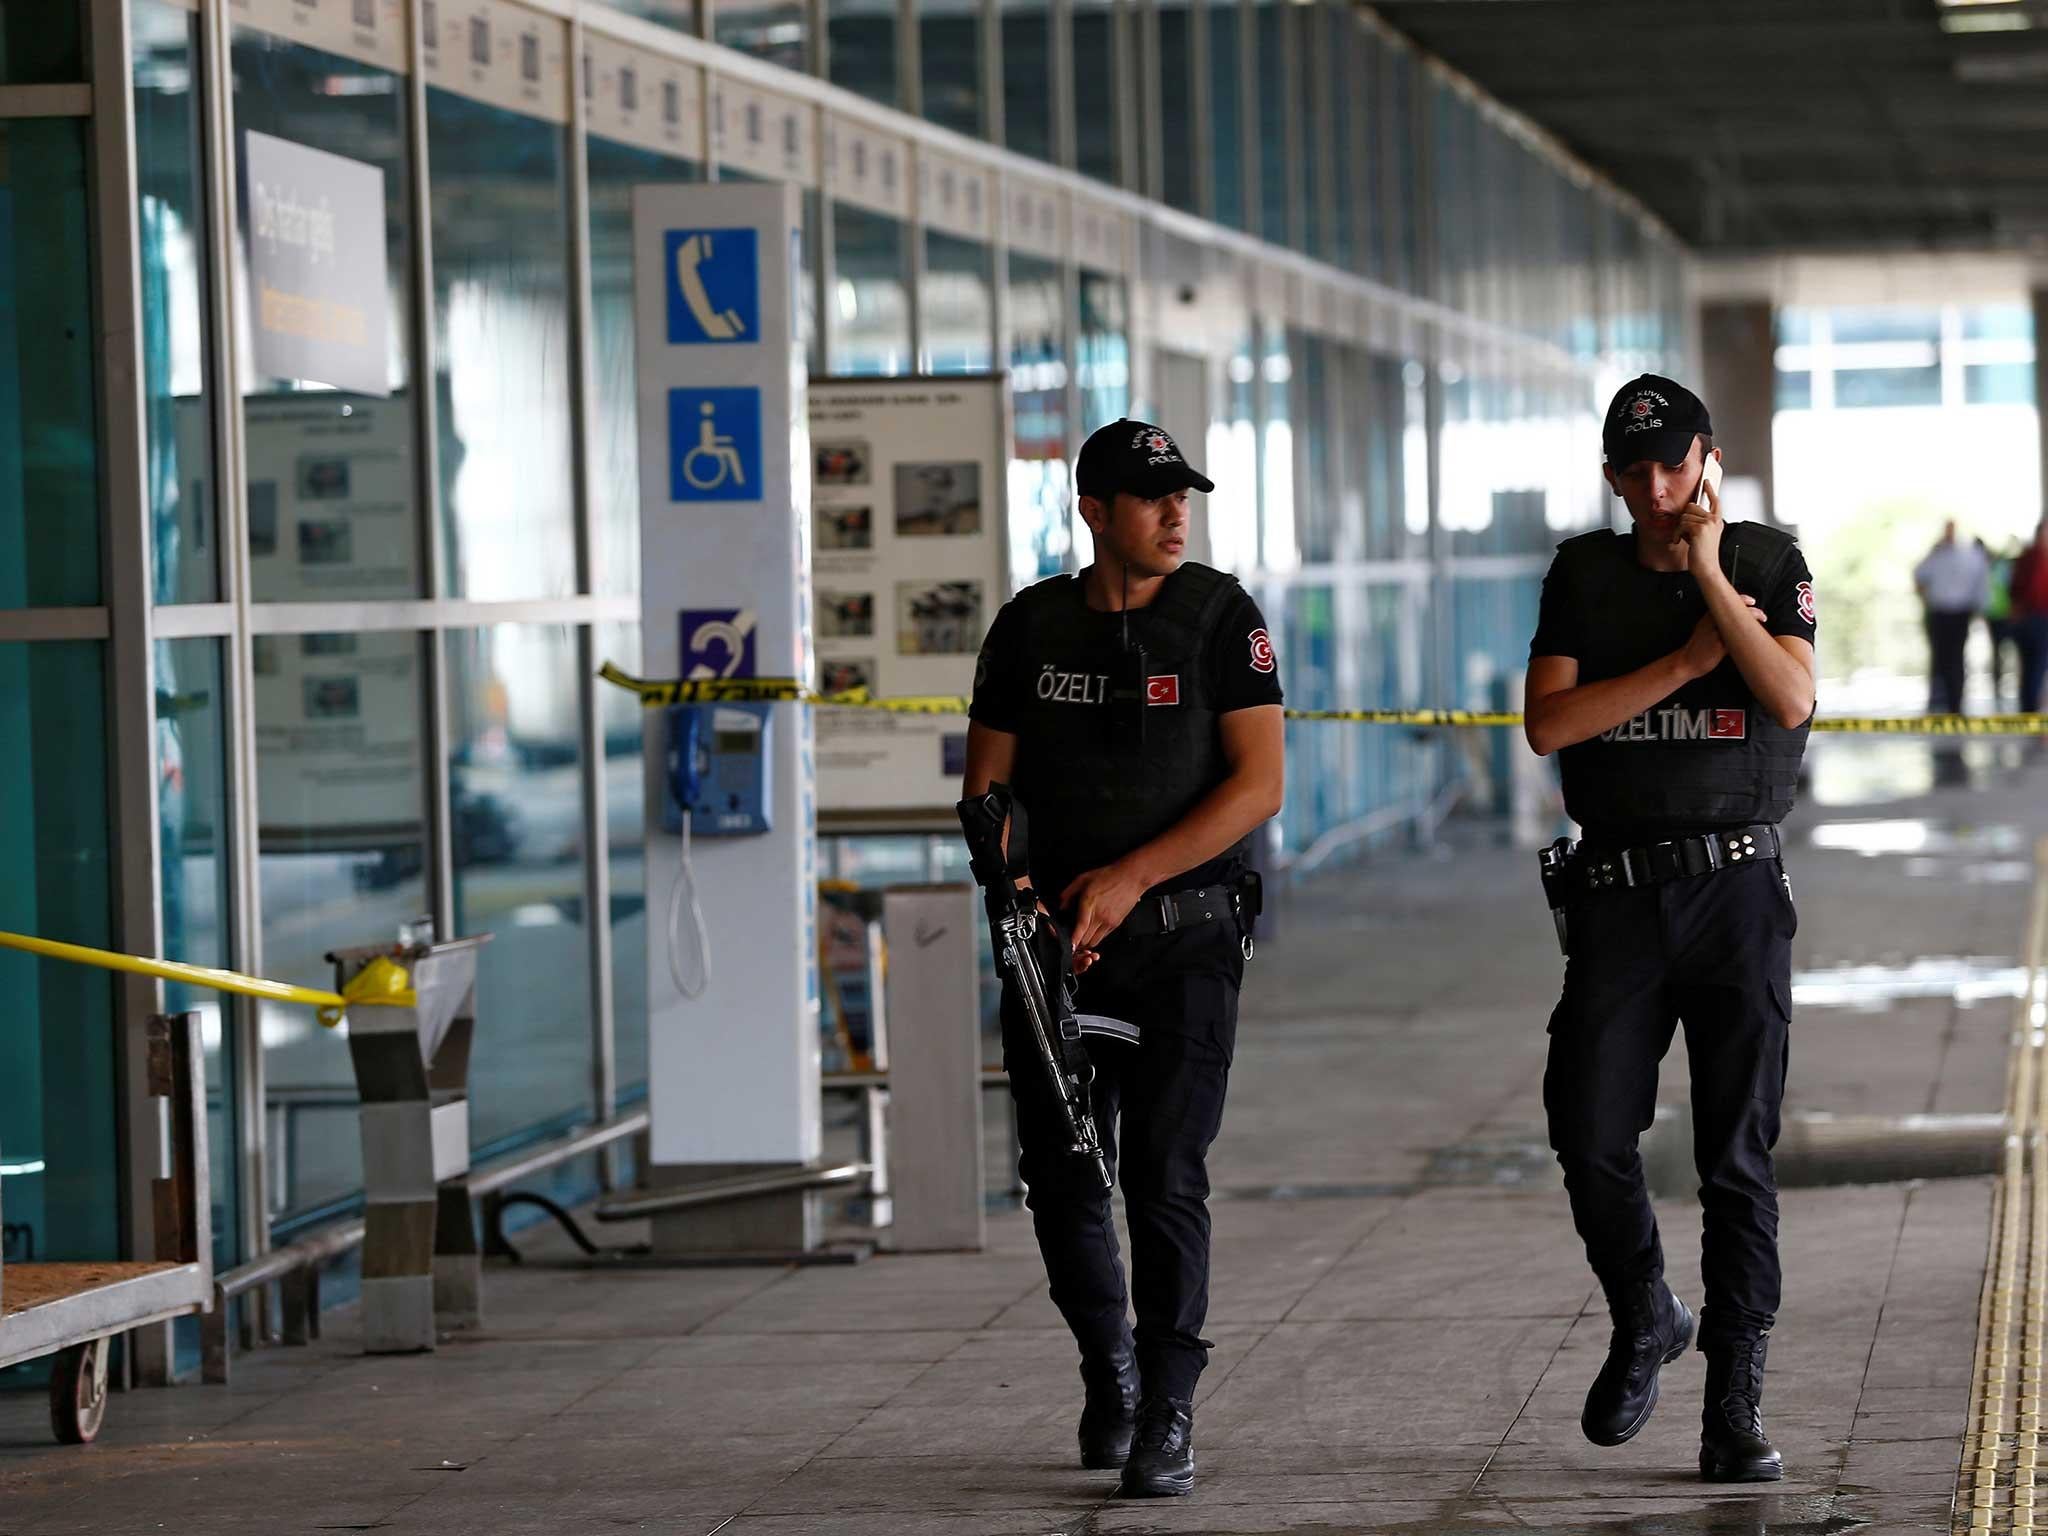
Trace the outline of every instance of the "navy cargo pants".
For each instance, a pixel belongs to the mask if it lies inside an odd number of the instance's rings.
[[[1108,1191],[1100,1189],[1089,1161],[1070,1155],[1063,1120],[1014,990],[1006,987],[1003,1008],[1004,1057],[1017,1116],[1021,1174],[1054,1301],[1087,1358],[1099,1358],[1133,1337],[1144,1391],[1189,1400],[1210,1348],[1199,1335],[1207,1312],[1210,1235],[1206,1154],[1220,1127],[1235,1033],[1244,958],[1234,917],[1157,936],[1113,936],[1079,984],[1077,1010],[1139,1025],[1139,1045],[1086,1036],[1096,1075],[1091,1099],[1109,1164],[1125,1196],[1131,1243],[1131,1283],[1127,1286]]]
[[[1653,1123],[1659,1063],[1682,1022],[1691,1077],[1695,1161],[1702,1207],[1703,1338],[1742,1336],[1771,1328],[1779,1304],[1778,1203],[1772,1153],[1779,1131],[1788,1055],[1790,952],[1797,916],[1778,860],[1766,860],[1640,889],[1620,888],[1574,897],[1567,914],[1569,951],[1563,993],[1552,1017],[1544,1095],[1550,1138],[1564,1171],[1574,1222],[1596,1275],[1607,1290],[1662,1277],[1664,1257],[1638,1151],[1638,1137]]]

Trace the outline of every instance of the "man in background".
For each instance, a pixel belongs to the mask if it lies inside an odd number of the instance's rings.
[[[1942,538],[1914,570],[1914,583],[1923,603],[1930,654],[1930,714],[1963,713],[1967,638],[1977,616],[1984,611],[1988,597],[1989,561],[1978,545],[1959,540],[1955,521],[1946,522]]]

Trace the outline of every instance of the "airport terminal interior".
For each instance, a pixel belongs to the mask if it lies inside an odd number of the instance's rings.
[[[2040,0],[1748,0],[1634,9],[1568,0],[0,0],[0,1250],[0,1536],[144,1532],[1239,1533],[2032,1531],[2048,1347],[2048,607],[2040,323],[2048,314],[2048,145]],[[1544,579],[1561,542],[1631,522],[1601,471],[1610,398],[1641,374],[1683,382],[1711,407],[1725,519],[1797,535],[1817,700],[1781,858],[1795,919],[1778,1177],[1784,1276],[1765,1399],[1781,1480],[1700,1480],[1701,1353],[1663,1366],[1661,1411],[1623,1446],[1588,1445],[1579,1411],[1611,1338],[1545,1120],[1547,1029],[1566,970],[1537,852],[1579,831],[1522,726]],[[1074,1458],[1082,1385],[1028,1210],[1004,1039],[1003,969],[957,815],[984,635],[1013,594],[1099,561],[1075,468],[1084,441],[1124,419],[1214,481],[1189,502],[1185,557],[1233,575],[1263,615],[1248,657],[1285,689],[1284,798],[1247,845],[1263,887],[1208,1179],[1213,1238],[1191,1497],[1136,1500]],[[1676,1292],[1699,1305],[1696,1061],[1670,1051],[1640,1149]],[[1203,685],[1141,670],[1141,718]],[[1046,666],[1038,699],[1092,703],[1089,678]],[[1981,591],[1958,609],[1930,582],[1973,559]]]

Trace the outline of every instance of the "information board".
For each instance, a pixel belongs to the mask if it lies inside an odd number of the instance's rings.
[[[994,613],[1008,597],[1005,477],[1008,395],[1001,375],[814,380],[810,387],[813,579],[817,608],[818,686],[829,693],[863,686],[879,697],[965,695],[971,691],[976,654]],[[829,708],[818,711],[819,806],[823,812],[951,814],[965,761],[965,718]]]

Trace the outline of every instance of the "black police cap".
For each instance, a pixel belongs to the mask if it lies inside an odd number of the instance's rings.
[[[1689,456],[1694,436],[1713,434],[1707,407],[1693,392],[1669,378],[1645,373],[1622,387],[1612,399],[1603,424],[1603,450],[1608,464],[1617,470],[1645,460],[1674,465]]]
[[[1175,440],[1160,427],[1126,417],[1097,430],[1085,441],[1076,462],[1076,488],[1080,494],[1106,500],[1123,491],[1146,498],[1158,498],[1186,488],[1212,493],[1215,484],[1187,462]]]

